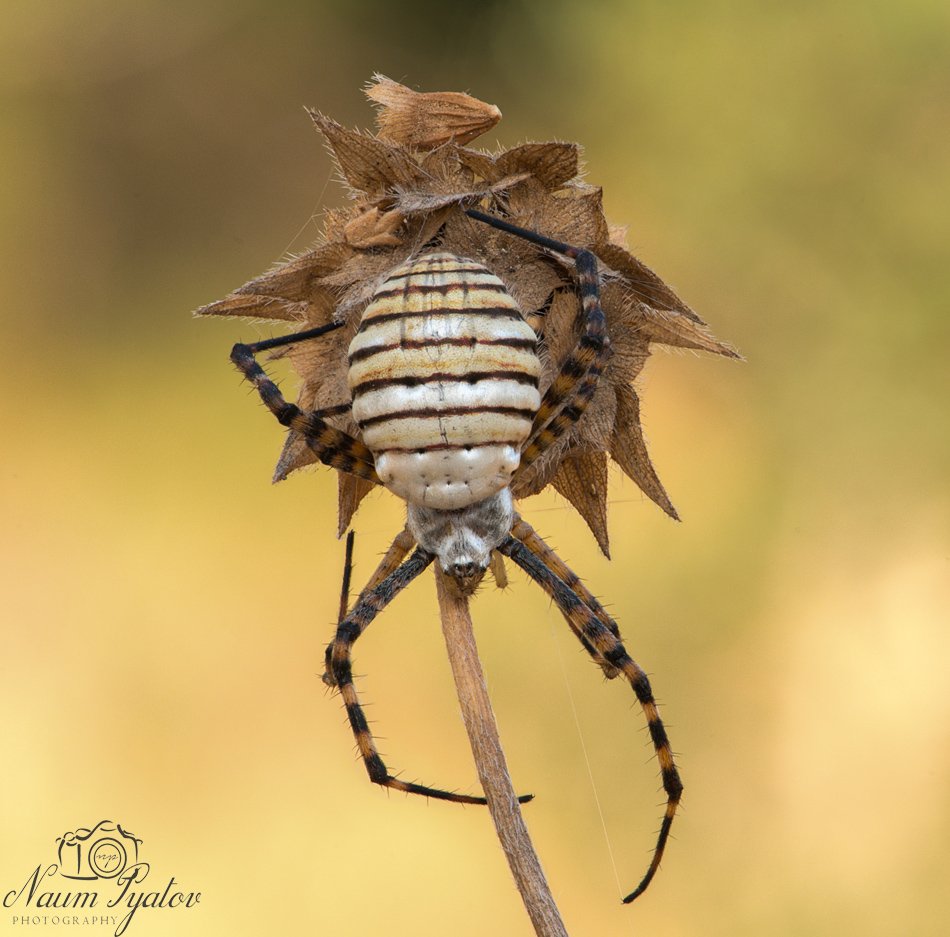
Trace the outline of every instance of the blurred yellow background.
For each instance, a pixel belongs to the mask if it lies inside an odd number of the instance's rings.
[[[191,320],[188,314],[315,239],[321,209],[344,197],[302,105],[314,105],[347,125],[372,125],[360,88],[375,70],[424,90],[468,90],[505,113],[482,145],[554,138],[580,141],[612,222],[630,225],[629,245],[748,357],[748,363],[658,353],[639,382],[654,461],[685,522],[677,526],[615,471],[611,507],[612,563],[602,559],[581,520],[553,495],[525,503],[524,513],[614,610],[633,654],[651,673],[686,781],[685,805],[659,878],[632,908],[618,902],[643,872],[661,812],[657,769],[630,692],[601,680],[544,596],[515,571],[507,594],[486,586],[473,605],[478,639],[516,785],[537,795],[526,817],[569,930],[574,935],[938,935],[950,931],[950,756],[947,375],[950,219],[950,13],[947,3],[534,3],[206,2],[198,5],[54,0],[5,5],[0,42],[3,296],[0,743],[2,747],[0,893],[19,888],[37,864],[55,861],[56,836],[109,817],[140,837],[154,876],[203,893],[196,910],[139,912],[129,934],[531,934],[485,812],[382,793],[367,782],[339,703],[318,680],[335,616],[343,547],[335,540],[335,478],[324,468],[269,486],[281,433],[226,361],[231,343],[272,334],[259,323]],[[388,762],[405,777],[469,791],[477,789],[427,575],[387,611],[357,648],[356,669]],[[401,523],[401,505],[385,492],[369,498],[356,517],[358,583]],[[0,934],[58,930],[12,925],[12,909],[0,908]],[[588,774],[585,745],[616,864],[618,884]]]

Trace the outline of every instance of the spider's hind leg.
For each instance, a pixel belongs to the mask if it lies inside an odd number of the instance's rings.
[[[546,563],[518,540],[511,536],[497,549],[507,555],[549,594],[570,624],[597,652],[598,658],[604,659],[627,677],[646,717],[649,732],[660,766],[663,787],[667,797],[666,808],[650,864],[639,884],[623,901],[629,903],[643,893],[655,875],[663,855],[683,789],[666,731],[660,718],[649,681],[643,670],[628,654],[618,635],[604,624],[577,592],[573,591]]]
[[[579,578],[533,528],[521,517],[517,516],[511,530],[511,536],[516,539],[533,554],[571,590],[575,592],[601,622],[619,640],[619,630],[616,623]],[[566,621],[585,649],[601,668],[608,679],[613,679],[620,675],[621,671],[608,661],[587,638],[582,629],[578,629],[571,617],[565,614]]]

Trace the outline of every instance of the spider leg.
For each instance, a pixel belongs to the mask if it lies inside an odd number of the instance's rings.
[[[490,567],[497,588],[503,590],[507,588],[508,584],[508,578],[503,557],[496,550],[492,550],[490,557]]]
[[[381,610],[434,560],[434,556],[418,547],[410,558],[398,566],[376,585],[363,590],[352,609],[339,623],[333,640],[327,648],[325,682],[338,689],[343,699],[348,717],[357,745],[371,781],[387,788],[453,802],[473,804],[486,804],[486,798],[459,794],[401,780],[391,775],[379,754],[353,683],[351,656],[352,646]],[[397,545],[403,532],[379,566],[382,570],[393,551],[403,548]]]
[[[344,568],[338,617],[337,621],[338,625],[345,618],[349,605],[350,590],[353,567],[353,549],[355,536],[355,532],[351,529],[348,533],[345,545],[345,551]]]
[[[286,400],[277,386],[266,374],[254,356],[261,351],[316,337],[331,329],[327,325],[319,328],[266,340],[250,345],[235,343],[230,356],[231,360],[249,382],[254,385],[264,403],[281,424],[301,434],[305,441],[321,462],[339,470],[379,484],[372,453],[363,443],[346,433],[327,424],[321,416],[331,415],[325,411],[306,412]]]
[[[361,598],[376,587],[397,569],[415,544],[415,539],[405,527],[396,537],[376,568],[366,585],[361,592],[359,597]]]
[[[628,904],[645,891],[659,867],[683,789],[666,732],[658,713],[657,706],[647,677],[642,669],[628,654],[620,639],[592,610],[544,561],[513,537],[509,537],[498,549],[510,557],[552,597],[564,616],[570,620],[575,631],[580,632],[602,657],[626,676],[643,709],[654,748],[660,765],[663,788],[667,796],[667,804],[650,864],[640,883],[623,901]]]
[[[523,518],[516,516],[510,534],[523,545],[572,591],[578,595],[604,626],[608,628],[615,637],[620,638],[618,626],[580,579]],[[603,656],[585,636],[583,630],[578,628],[570,616],[565,614],[565,619],[586,650],[601,668],[608,679],[615,679],[621,672]]]
[[[594,393],[600,375],[606,363],[609,347],[605,318],[601,304],[597,261],[593,252],[559,242],[471,208],[465,213],[475,219],[573,259],[579,287],[583,320],[583,333],[546,392],[533,422],[529,438],[522,451],[519,472],[523,471],[541,456],[560,436],[580,419]]]
[[[351,412],[352,404],[348,403],[335,405],[310,411],[310,415],[323,419],[327,417],[345,414]]]

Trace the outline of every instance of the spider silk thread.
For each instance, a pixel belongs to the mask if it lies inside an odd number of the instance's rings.
[[[618,896],[622,898],[624,894],[607,826],[597,788],[587,747],[585,741],[570,681],[568,675],[560,642],[552,626],[551,635],[557,651],[557,655],[581,749],[583,753],[593,796],[602,827],[605,841],[617,888]]]

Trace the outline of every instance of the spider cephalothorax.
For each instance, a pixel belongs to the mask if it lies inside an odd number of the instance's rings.
[[[514,505],[508,487],[490,496],[460,509],[444,510],[413,504],[408,505],[407,529],[423,549],[437,557],[442,569],[454,579],[462,595],[473,593],[491,563],[491,553],[506,540],[514,521]]]
[[[473,592],[489,566],[501,569],[507,556],[551,597],[579,641],[608,678],[624,677],[643,708],[668,801],[652,860],[629,902],[647,887],[659,865],[683,789],[646,674],[626,651],[616,624],[582,582],[517,513],[515,501],[552,484],[580,510],[606,553],[605,501],[607,453],[670,515],[677,516],[651,466],[640,432],[638,400],[629,383],[641,369],[652,341],[733,355],[657,277],[617,244],[602,217],[600,192],[577,181],[577,152],[570,144],[531,144],[494,156],[459,145],[498,120],[498,111],[471,99],[459,112],[459,96],[417,95],[381,78],[370,94],[395,108],[409,124],[382,120],[379,138],[353,133],[314,113],[358,199],[352,211],[328,219],[326,244],[244,286],[202,313],[292,319],[310,327],[288,335],[233,347],[231,358],[289,434],[277,477],[316,459],[341,472],[341,531],[368,490],[382,484],[407,503],[407,522],[359,597],[341,618],[326,654],[326,682],[339,690],[370,779],[389,788],[460,803],[485,803],[485,799],[403,781],[389,773],[378,752],[353,684],[351,647],[380,611],[435,559],[464,595]],[[291,355],[305,379],[299,405],[288,402],[255,357],[272,348]]]

